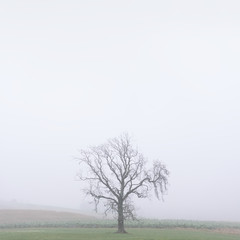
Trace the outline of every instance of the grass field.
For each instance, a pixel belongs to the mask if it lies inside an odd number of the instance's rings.
[[[240,240],[240,222],[220,222],[200,221],[178,220],[170,220],[144,219],[137,221],[126,221],[126,229],[129,234],[115,234],[114,232],[117,228],[117,224],[116,220],[99,219],[78,214],[72,213],[49,211],[25,210],[0,210],[0,240]]]
[[[44,223],[48,222],[50,223],[63,222],[67,222],[80,221],[78,220],[85,221],[93,220],[96,218],[88,216],[82,214],[70,212],[59,212],[55,211],[39,210],[21,210],[13,209],[15,210],[5,209],[6,210],[0,209],[0,227],[3,225],[15,225],[19,224],[20,225],[24,223],[27,224],[40,223]]]
[[[151,229],[147,228],[137,229],[128,229],[128,234],[118,234],[114,233],[114,229],[106,228],[52,228],[40,228],[36,229],[33,228],[29,229],[8,229],[0,230],[0,239],[3,240],[240,240],[240,235],[238,234],[223,232],[218,232],[206,230],[180,229]]]
[[[71,212],[64,212],[36,210],[0,210],[0,229],[9,228],[74,228],[117,228],[117,221],[113,219],[102,219]],[[176,220],[143,219],[140,219],[136,221],[126,221],[126,228],[158,228],[162,229],[171,228],[183,228],[206,229],[210,230],[229,229],[236,229],[240,231],[240,222],[229,222],[207,221]]]

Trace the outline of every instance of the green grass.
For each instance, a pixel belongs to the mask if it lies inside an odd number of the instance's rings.
[[[110,228],[45,228],[32,228],[28,229],[6,229],[0,230],[0,239],[3,240],[240,240],[240,235],[235,234],[219,233],[211,231],[204,230],[176,229],[152,229],[146,228],[136,229],[127,229],[129,234],[118,234],[114,233],[114,229]]]
[[[213,230],[225,228],[236,229],[240,229],[240,222],[225,222],[203,221],[177,220],[161,220],[147,219],[143,219],[138,221],[125,221],[126,228],[157,228],[161,229],[172,228],[183,228],[206,229]],[[0,224],[0,229],[9,228],[117,228],[117,220],[112,220],[97,219],[93,220],[89,220],[69,221],[47,222],[26,222],[28,223],[22,222],[16,223]]]

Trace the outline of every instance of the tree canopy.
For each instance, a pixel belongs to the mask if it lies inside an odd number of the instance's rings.
[[[126,232],[124,226],[124,220],[130,218],[134,220],[136,216],[134,204],[131,198],[135,196],[138,198],[148,198],[153,189],[153,191],[158,199],[163,196],[164,193],[167,189],[169,172],[164,164],[159,161],[154,161],[152,167],[148,170],[146,166],[147,162],[143,155],[133,145],[130,138],[126,133],[120,137],[108,140],[105,144],[89,148],[85,150],[81,150],[80,157],[78,158],[80,165],[79,179],[88,183],[88,185],[84,190],[87,195],[93,198],[96,211],[100,201],[104,204],[106,214],[109,212],[116,213],[118,220],[118,232],[122,233]]]

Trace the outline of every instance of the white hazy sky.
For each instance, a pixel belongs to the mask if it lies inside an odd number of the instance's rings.
[[[78,156],[78,150],[87,146],[104,143],[108,138],[119,136],[122,132],[128,132],[148,159],[160,159],[167,165],[171,173],[169,190],[164,203],[155,200],[138,202],[139,215],[150,217],[163,218],[218,220],[231,220],[240,221],[240,170],[240,94],[240,2],[230,0],[134,1],[41,0],[29,1],[0,0],[0,150],[0,200],[7,201],[15,199],[20,202],[84,209],[88,206],[81,193],[81,183],[74,180],[78,169],[74,156]]]

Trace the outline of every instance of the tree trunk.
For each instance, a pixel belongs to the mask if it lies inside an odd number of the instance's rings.
[[[118,229],[117,233],[126,233],[124,226],[124,221],[123,208],[123,204],[121,200],[118,204]]]

